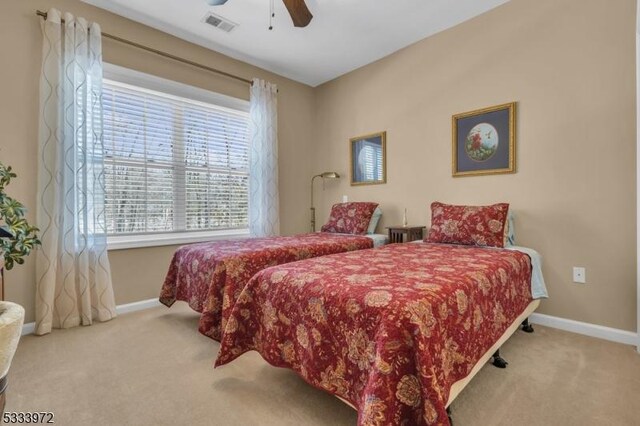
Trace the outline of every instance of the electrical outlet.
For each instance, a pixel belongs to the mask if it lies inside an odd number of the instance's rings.
[[[347,195],[343,195],[342,197],[342,201],[343,203],[347,203],[348,201],[348,197]]]
[[[573,267],[573,282],[576,283],[582,283],[582,284],[586,283],[586,269],[583,267]]]

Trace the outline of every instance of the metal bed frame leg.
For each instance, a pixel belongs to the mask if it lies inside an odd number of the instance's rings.
[[[492,363],[495,367],[503,369],[508,365],[508,362],[500,356],[500,348],[492,355]],[[534,333],[534,330],[527,317],[521,324],[522,330],[527,333]],[[448,418],[450,424],[453,425],[452,415],[450,407],[446,407],[446,411]]]
[[[533,327],[532,326],[529,322],[529,320],[527,317],[522,323],[522,330],[527,333],[533,333],[534,331]]]
[[[493,361],[492,363],[495,367],[500,368],[505,368],[508,364],[508,362],[500,356],[500,351],[499,349],[492,355]]]

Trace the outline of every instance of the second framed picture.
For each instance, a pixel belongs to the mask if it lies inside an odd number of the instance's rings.
[[[351,186],[362,185],[382,184],[386,182],[386,131],[358,137],[350,139]]]
[[[516,102],[504,104],[454,115],[452,119],[452,173],[454,177],[458,176],[481,175],[507,173],[515,173],[515,151],[516,147],[515,132]]]

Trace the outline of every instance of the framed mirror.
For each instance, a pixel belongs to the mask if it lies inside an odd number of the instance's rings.
[[[382,184],[386,183],[386,131],[358,137],[350,139],[351,186],[360,185]]]

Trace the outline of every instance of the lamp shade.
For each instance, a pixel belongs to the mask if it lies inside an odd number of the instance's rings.
[[[216,6],[225,4],[227,0],[207,0],[207,3],[212,6]]]
[[[14,238],[14,235],[10,233],[10,232],[5,229],[1,227],[0,228],[0,238]]]
[[[334,179],[340,178],[340,175],[336,172],[325,172],[320,175],[323,178],[329,178]]]

